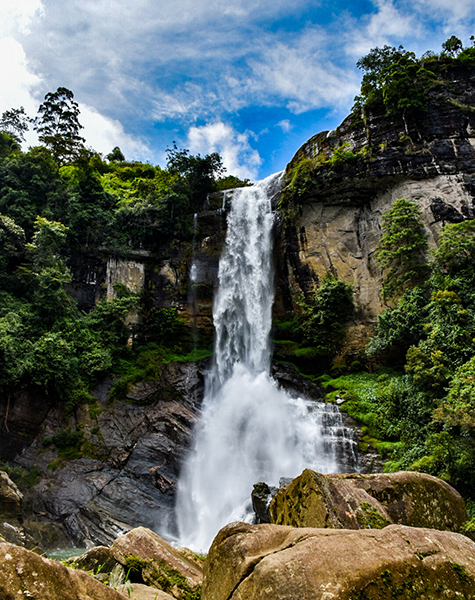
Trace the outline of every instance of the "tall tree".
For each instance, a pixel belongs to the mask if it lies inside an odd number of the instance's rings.
[[[18,109],[13,109],[5,111],[0,118],[0,132],[6,133],[14,138],[19,143],[25,140],[24,136],[25,132],[29,130],[29,122],[32,120],[26,115],[23,105]]]
[[[72,91],[64,87],[59,87],[56,92],[48,92],[38,110],[39,115],[35,121],[34,129],[38,132],[40,141],[50,148],[55,159],[61,164],[74,160],[86,140],[79,135],[82,126],[79,122],[79,106],[74,100],[74,95]]]
[[[376,249],[376,258],[385,273],[383,280],[383,296],[385,300],[400,297],[405,289],[413,287],[422,281],[427,274],[427,266],[425,256],[427,248],[427,236],[422,225],[420,209],[415,204],[401,198],[396,201],[391,209],[383,217],[383,229],[384,233]]]

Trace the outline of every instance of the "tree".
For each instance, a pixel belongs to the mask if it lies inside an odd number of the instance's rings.
[[[432,281],[435,288],[451,290],[457,293],[465,304],[473,301],[475,286],[475,220],[466,220],[459,223],[444,225],[439,240],[439,245],[434,254],[434,262],[432,268]]]
[[[171,173],[175,173],[180,176],[175,185],[176,189],[179,193],[185,193],[189,198],[193,209],[201,208],[198,204],[206,199],[207,194],[217,189],[217,185],[216,181],[225,171],[220,155],[215,152],[202,157],[199,155],[190,155],[188,150],[179,150],[174,142],[173,148],[168,148],[167,151],[168,158],[167,163],[167,168]]]
[[[448,54],[454,58],[458,56],[459,53],[463,50],[463,46],[462,42],[459,38],[453,35],[445,41],[442,45],[443,50],[444,54]]]
[[[425,255],[427,248],[427,236],[422,225],[420,209],[413,203],[401,198],[396,201],[390,211],[383,216],[383,229],[384,233],[376,249],[376,258],[385,273],[383,280],[383,296],[385,300],[397,298],[408,288],[413,287],[422,281],[428,273]]]
[[[382,84],[380,78],[382,71],[397,62],[403,55],[405,51],[401,45],[397,48],[386,45],[382,48],[372,48],[369,53],[358,60],[356,64],[358,68],[362,70],[364,74],[362,79],[361,88],[361,96],[356,98],[357,102],[365,102],[370,101],[376,97],[377,93],[381,90]]]
[[[125,161],[125,157],[122,152],[120,148],[117,146],[113,148],[113,150],[106,157],[106,159],[110,162],[123,162]]]
[[[4,112],[0,119],[0,132],[6,133],[14,138],[19,143],[25,140],[24,133],[29,130],[29,123],[32,120],[26,115],[23,105],[18,109],[12,109]]]
[[[56,92],[49,92],[38,110],[39,115],[35,121],[34,128],[38,133],[39,140],[52,150],[54,158],[61,164],[73,160],[83,146],[85,140],[78,134],[82,126],[79,122],[79,106],[74,100],[74,93],[65,87],[59,87]]]
[[[305,339],[318,348],[321,354],[331,354],[339,347],[346,322],[350,319],[354,312],[354,304],[352,287],[344,282],[334,278],[332,274],[328,273],[323,280],[320,286],[301,303],[303,320],[302,329]]]

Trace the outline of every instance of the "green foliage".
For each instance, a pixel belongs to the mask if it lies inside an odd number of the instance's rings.
[[[445,41],[442,46],[444,53],[448,54],[454,58],[458,56],[463,49],[463,45],[460,39],[454,35],[453,35]]]
[[[416,345],[424,335],[424,324],[428,315],[428,305],[427,290],[423,287],[417,286],[411,289],[406,290],[394,308],[390,308],[384,311],[379,315],[375,331],[367,346],[366,351],[368,356],[380,358],[384,355],[389,356],[399,364],[403,365],[409,347]]]
[[[117,145],[106,157],[107,160],[111,162],[124,162],[125,158],[121,150]]]
[[[193,211],[200,209],[208,193],[217,190],[216,179],[220,177],[225,170],[219,153],[212,153],[203,157],[190,155],[188,150],[179,150],[175,143],[172,148],[167,148],[167,170],[180,176],[173,187],[178,194],[184,194],[189,198],[191,207]]]
[[[13,467],[8,464],[0,463],[0,470],[6,472],[10,478],[18,487],[22,491],[30,490],[41,480],[41,472],[36,468],[29,469],[27,470],[22,467],[18,466]]]
[[[18,144],[25,140],[24,135],[29,129],[29,122],[31,121],[26,114],[23,106],[18,109],[13,109],[5,111],[0,118],[0,132],[7,134],[13,138]]]
[[[319,287],[300,303],[302,308],[302,324],[301,328],[304,338],[309,342],[322,354],[333,354],[342,341],[345,323],[351,318],[354,312],[354,305],[352,287],[342,281],[335,279],[331,274],[327,274]]]
[[[357,155],[350,149],[350,145],[348,141],[347,141],[342,144],[334,149],[330,158],[328,162],[332,165],[336,165],[354,161],[357,159]]]
[[[443,51],[440,57],[429,50],[418,60],[414,53],[406,51],[401,45],[397,48],[388,46],[371,49],[369,53],[358,61],[357,65],[364,73],[361,86],[361,94],[355,98],[354,111],[368,110],[376,103],[382,103],[386,108],[387,113],[401,116],[406,126],[406,115],[411,114],[416,116],[424,113],[428,108],[430,90],[436,86],[446,85],[443,75],[445,67],[449,64],[472,67],[475,62],[475,53],[473,47],[463,49],[463,45],[460,39],[453,35],[442,45]]]
[[[252,186],[252,182],[247,178],[243,180],[237,177],[232,175],[227,176],[219,178],[216,183],[217,190],[225,190],[238,188]]]
[[[35,120],[34,128],[37,132],[40,141],[50,148],[56,161],[62,164],[75,158],[82,147],[85,140],[78,134],[82,126],[79,122],[79,106],[74,100],[74,93],[64,87],[59,87],[55,92],[48,92],[38,110],[39,117]]]
[[[413,287],[422,281],[427,276],[427,268],[425,256],[427,248],[427,235],[424,231],[421,219],[421,212],[418,206],[402,198],[396,201],[388,212],[383,217],[383,229],[384,233],[378,245],[375,257],[385,272],[383,283],[383,296],[386,300],[397,298],[409,287]]]
[[[434,288],[453,291],[459,296],[464,304],[473,304],[475,291],[475,220],[466,220],[459,223],[445,225],[441,232],[437,249],[434,253],[434,261],[432,269],[432,284]]]
[[[304,157],[299,160],[292,162],[288,167],[285,176],[285,187],[283,191],[282,201],[282,205],[289,204],[295,199],[300,199],[311,193],[315,186],[314,173],[315,169],[314,160]]]

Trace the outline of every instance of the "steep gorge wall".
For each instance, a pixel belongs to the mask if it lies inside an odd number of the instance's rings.
[[[430,91],[429,112],[408,118],[387,117],[383,106],[373,106],[363,117],[353,113],[336,130],[317,134],[301,147],[287,168],[283,205],[284,217],[279,238],[277,311],[280,316],[292,314],[295,309],[293,298],[300,293],[308,292],[327,271],[353,286],[357,308],[356,318],[350,329],[349,346],[362,347],[384,305],[381,296],[382,272],[374,257],[375,251],[382,234],[382,217],[400,197],[415,203],[420,207],[430,247],[436,246],[441,225],[475,217],[475,71],[455,69],[446,73],[446,85]],[[341,160],[331,160],[336,151],[341,153]]]

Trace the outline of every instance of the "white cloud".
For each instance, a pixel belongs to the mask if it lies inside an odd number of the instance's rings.
[[[284,133],[288,133],[293,127],[293,126],[288,119],[284,119],[277,123],[277,126],[281,128]]]
[[[377,10],[368,16],[364,16],[361,20],[352,22],[348,21],[344,37],[346,42],[346,52],[353,57],[359,58],[367,53],[371,48],[384,46],[385,44],[392,45],[397,39],[396,46],[407,37],[421,35],[421,21],[413,10],[407,11],[400,7],[396,6],[392,0],[372,0]]]
[[[327,51],[328,39],[320,29],[312,28],[305,31],[293,41],[292,45],[281,42],[270,45],[259,60],[253,61],[254,85],[259,89],[261,100],[265,101],[265,96],[274,95],[292,111],[298,114],[309,110],[326,106],[340,106],[348,104],[358,90],[358,79],[354,72],[338,67],[331,61]]]
[[[86,145],[103,154],[108,154],[116,145],[120,147],[127,160],[133,160],[138,159],[145,160],[147,156],[151,154],[150,150],[144,142],[125,132],[123,127],[120,122],[101,115],[97,110],[92,107],[80,104],[80,121],[84,128],[80,133],[86,140]]]
[[[4,37],[0,39],[0,56],[4,58],[0,62],[0,80],[2,84],[0,87],[0,113],[13,108],[18,108],[23,105],[27,113],[31,116],[35,116],[38,105],[38,90],[42,83],[41,77],[31,72],[22,45],[17,41],[11,37]]]
[[[29,33],[29,29],[30,23],[35,16],[43,14],[44,8],[41,0],[1,0],[0,5],[0,36],[7,36],[17,31],[23,34]]]
[[[207,154],[213,152],[218,152],[221,156],[228,173],[243,178],[255,179],[262,160],[257,150],[253,149],[249,143],[250,132],[243,133],[239,133],[230,125],[219,121],[199,127],[190,127],[188,134],[188,138],[189,150],[193,153]]]

